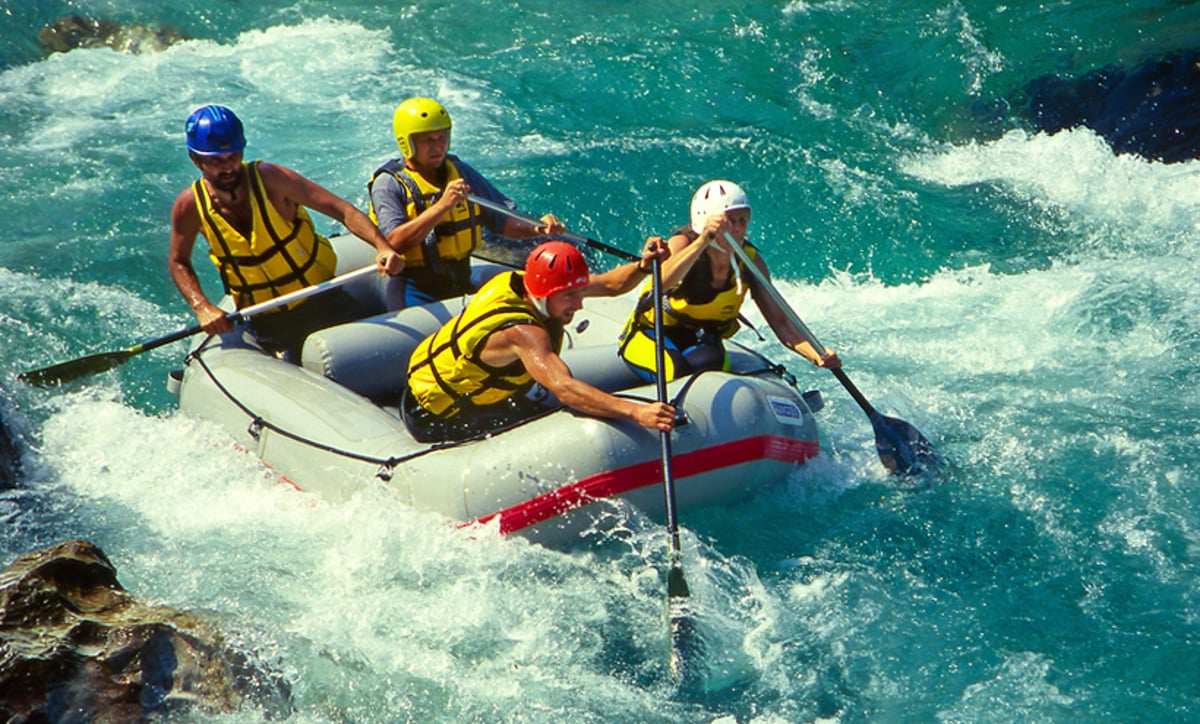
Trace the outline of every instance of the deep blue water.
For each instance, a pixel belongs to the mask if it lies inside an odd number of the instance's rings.
[[[297,721],[1188,721],[1200,716],[1200,486],[1196,448],[1200,229],[1196,161],[1167,164],[1116,153],[1089,128],[1039,134],[1027,114],[1030,81],[1052,74],[1067,78],[1198,46],[1200,10],[1193,2],[865,2],[433,2],[0,2],[0,363],[7,415],[26,448],[24,485],[0,497],[2,558],[73,536],[93,539],[114,559],[125,587],[172,606],[211,613],[292,683]],[[194,321],[165,273],[169,204],[196,175],[183,150],[182,121],[195,106],[218,101],[246,120],[250,155],[285,164],[362,205],[369,172],[395,152],[389,121],[396,102],[414,94],[439,97],[455,119],[453,148],[533,213],[555,212],[574,229],[628,250],[684,221],[691,190],[713,176],[737,179],[754,200],[753,232],[786,296],[877,407],[918,425],[953,464],[924,490],[899,488],[879,466],[868,421],[832,377],[745,333],[740,339],[788,363],[804,385],[825,391],[820,459],[736,508],[689,513],[682,521],[688,579],[710,644],[703,690],[676,692],[667,676],[660,573],[668,544],[661,524],[623,509],[628,536],[555,552],[517,540],[469,540],[437,517],[397,507],[382,488],[335,506],[289,492],[214,429],[178,414],[163,382],[183,347],[152,351],[87,384],[49,393],[18,384],[19,371],[158,337]],[[69,12],[179,28],[193,40],[141,56],[96,48],[42,57],[35,38],[42,24]],[[218,291],[215,273],[197,256],[207,289]]]

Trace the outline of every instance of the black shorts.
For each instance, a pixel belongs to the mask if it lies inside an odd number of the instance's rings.
[[[400,405],[403,420],[416,441],[424,443],[459,441],[512,428],[544,411],[541,407],[521,395],[515,396],[498,403],[484,407],[468,405],[453,416],[446,418],[435,415],[417,402],[410,389],[406,387]]]

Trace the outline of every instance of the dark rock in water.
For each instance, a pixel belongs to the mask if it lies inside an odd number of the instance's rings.
[[[21,452],[17,440],[16,434],[6,420],[0,417],[0,489],[7,489],[16,485],[21,475]],[[0,406],[0,413],[4,408]]]
[[[139,721],[176,714],[216,715],[230,712],[247,703],[263,707],[269,716],[287,716],[291,691],[281,677],[253,665],[246,654],[233,650],[207,622],[195,615],[141,603],[118,584],[115,568],[100,549],[88,541],[76,540],[20,556],[0,574],[0,719],[7,721]]]
[[[1079,126],[1091,128],[1105,138],[1116,153],[1134,153],[1151,160],[1178,162],[1200,157],[1200,50],[1176,53],[1144,62],[1131,70],[1114,66],[1093,70],[1078,78],[1046,76],[1034,80],[1026,86],[1029,114],[1037,130],[1051,133]]]
[[[160,51],[174,43],[188,38],[184,34],[174,28],[153,28],[138,24],[123,25],[107,19],[89,19],[75,14],[59,18],[39,31],[38,36],[39,44],[46,53],[65,52],[77,48],[89,48],[108,47],[120,52],[135,53]]]

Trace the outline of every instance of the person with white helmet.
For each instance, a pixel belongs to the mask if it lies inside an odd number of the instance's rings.
[[[171,277],[207,334],[232,332],[233,324],[205,295],[191,259],[197,235],[203,235],[226,292],[240,309],[328,280],[335,274],[337,258],[330,241],[315,231],[308,207],[341,222],[351,233],[373,246],[381,273],[399,275],[404,263],[370,219],[352,204],[288,168],[263,161],[244,162],[245,135],[242,122],[228,107],[208,104],[195,110],[184,124],[188,154],[202,176],[178,195],[172,209],[168,267]],[[284,358],[295,360],[305,336],[314,330],[353,318],[362,311],[350,295],[337,289],[288,310],[263,314],[248,322],[249,329],[262,341],[270,342]]]
[[[393,248],[405,256],[405,305],[411,306],[472,293],[476,290],[471,278],[470,255],[483,243],[485,229],[502,236],[518,239],[564,232],[565,227],[552,213],[541,217],[542,224],[535,226],[469,202],[468,194],[515,209],[515,205],[471,166],[449,152],[452,124],[449,114],[441,104],[430,98],[409,98],[398,105],[393,116],[393,129],[402,157],[388,161],[374,172],[368,184],[371,217]]]
[[[741,307],[748,292],[781,342],[819,367],[840,368],[840,361],[834,351],[826,348],[823,358],[803,337],[768,293],[759,288],[752,272],[742,268],[726,236],[737,242],[766,277],[768,268],[756,249],[745,241],[752,212],[747,194],[739,185],[727,180],[712,180],[699,187],[691,201],[691,224],[678,230],[667,242],[671,254],[662,267],[664,368],[668,380],[705,370],[728,368],[728,357],[722,341],[737,332]],[[654,327],[655,307],[650,284],[643,291],[622,335],[619,354],[636,374],[647,380],[655,380],[656,370]]]

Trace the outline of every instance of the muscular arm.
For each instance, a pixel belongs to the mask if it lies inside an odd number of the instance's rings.
[[[587,286],[583,289],[583,296],[587,297],[608,296],[619,296],[631,290],[646,279],[646,273],[640,269],[640,262],[630,262],[598,275],[592,275]]]
[[[568,367],[551,347],[549,336],[545,330],[531,325],[518,325],[495,333],[488,341],[482,357],[489,364],[502,365],[519,358],[533,379],[555,395],[558,400],[571,409],[594,416],[615,419],[629,419],[646,428],[667,431],[671,430],[675,408],[658,402],[643,404],[616,397],[573,377]]]
[[[168,269],[174,283],[197,317],[199,323],[207,334],[219,334],[232,330],[232,323],[225,318],[225,312],[211,303],[204,293],[191,260],[196,237],[200,232],[200,220],[191,186],[178,195],[172,209]]]
[[[652,270],[652,266],[654,258],[665,259],[671,254],[667,243],[660,237],[649,237],[643,247],[642,256],[638,261],[619,266],[607,272],[590,276],[588,285],[583,290],[584,297],[605,296],[619,296],[628,292],[641,283]]]
[[[523,239],[535,236],[560,234],[565,231],[566,227],[554,214],[547,214],[541,217],[541,225],[535,226],[524,221],[510,217],[506,219],[502,235],[509,238],[518,239]]]
[[[350,232],[376,249],[376,261],[382,270],[394,275],[400,273],[404,261],[397,256],[388,241],[368,217],[352,204],[294,171],[279,165],[261,162],[258,168],[271,201],[285,218],[295,219],[296,206],[303,205],[342,223]]]

